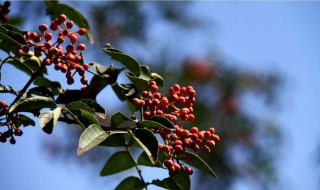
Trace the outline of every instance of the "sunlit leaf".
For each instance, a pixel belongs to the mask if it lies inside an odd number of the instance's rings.
[[[38,118],[39,124],[43,131],[49,134],[51,134],[55,125],[58,120],[59,119],[62,108],[60,107],[59,107],[54,110],[55,111],[49,110],[44,112],[40,114]]]
[[[38,96],[36,97],[32,97],[23,99],[17,102],[13,105],[11,107],[9,111],[10,113],[21,112],[31,112],[35,110],[39,110],[43,108],[56,108],[57,106],[53,100],[47,97]]]
[[[81,135],[79,141],[78,150],[77,148],[77,153],[79,156],[98,145],[106,139],[108,135],[99,125],[93,124],[84,130],[84,131]]]

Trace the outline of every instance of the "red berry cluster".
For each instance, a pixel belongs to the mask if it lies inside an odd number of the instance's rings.
[[[149,82],[149,91],[142,91],[142,98],[134,98],[132,101],[133,105],[137,107],[142,107],[144,111],[143,114],[145,119],[149,119],[156,115],[160,115],[169,119],[175,126],[174,130],[159,129],[158,132],[164,140],[164,144],[159,144],[159,150],[165,152],[170,158],[164,161],[164,165],[168,168],[170,177],[174,175],[181,170],[185,171],[189,176],[193,173],[192,169],[187,167],[179,162],[178,155],[185,153],[186,148],[192,149],[194,151],[199,151],[201,146],[204,152],[209,153],[214,146],[216,142],[220,140],[219,136],[215,134],[215,128],[210,128],[206,131],[199,131],[197,127],[193,127],[190,129],[183,129],[183,126],[186,121],[193,121],[195,118],[192,107],[195,102],[196,91],[191,86],[185,87],[181,87],[177,84],[173,85],[169,90],[170,96],[169,98],[163,95],[158,92],[158,87],[154,81]],[[185,159],[189,162],[193,159],[188,155]]]
[[[11,3],[9,1],[5,1],[3,5],[0,5],[0,19],[3,23],[4,22],[8,20],[8,15],[7,15],[10,11],[9,6],[10,8]]]
[[[15,144],[16,142],[14,135],[16,136],[20,136],[24,133],[23,132],[21,129],[17,128],[15,124],[13,122],[14,120],[8,117],[10,116],[8,115],[9,107],[5,101],[0,101],[0,113],[5,115],[6,117],[2,119],[0,119],[0,126],[7,126],[8,128],[8,130],[4,132],[0,132],[0,142],[4,143],[10,138],[9,142],[12,144]],[[17,115],[13,116],[16,118],[19,116]],[[3,123],[2,120],[5,120]]]
[[[86,28],[81,28],[74,32],[69,31],[74,26],[74,22],[70,20],[68,22],[66,15],[62,14],[53,21],[49,27],[45,24],[40,24],[39,26],[40,36],[35,32],[25,34],[24,36],[28,44],[17,50],[16,55],[20,56],[24,53],[28,53],[31,47],[34,47],[34,56],[41,57],[44,53],[45,57],[42,62],[43,65],[50,65],[54,62],[54,68],[66,74],[67,82],[70,85],[74,83],[73,77],[76,72],[81,76],[81,80],[80,80],[82,84],[87,84],[88,80],[85,76],[85,70],[89,69],[89,64],[83,62],[83,58],[80,54],[78,55],[78,50],[82,51],[86,49],[86,45],[81,43],[76,46],[75,44],[78,40],[77,34],[80,35],[86,35]],[[53,31],[60,31],[56,40],[52,42],[53,37],[52,33],[48,31],[48,27]],[[70,42],[69,44],[66,44],[66,38],[68,38]],[[65,48],[63,47],[62,44],[65,44]],[[73,69],[75,71],[72,73]]]

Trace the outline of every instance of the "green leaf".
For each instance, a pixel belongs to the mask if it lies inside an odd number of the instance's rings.
[[[40,68],[41,64],[41,59],[35,56],[34,57],[32,52],[27,53],[29,54],[23,54],[22,56],[13,58],[6,61],[7,64],[10,64],[16,68],[22,71],[28,75],[30,76]],[[38,77],[44,76],[42,75],[45,73],[47,73],[47,69],[44,67],[41,72]]]
[[[13,105],[10,108],[9,113],[24,112],[31,112],[35,110],[40,110],[43,108],[56,108],[57,106],[53,100],[47,97],[37,96],[36,97],[32,97],[23,99],[17,102]]]
[[[86,28],[87,30],[86,36],[90,43],[93,43],[93,38],[92,38],[90,29],[88,21],[85,18],[81,13],[70,6],[65,4],[60,3],[56,1],[50,1],[46,0],[45,3],[47,8],[47,12],[51,17],[52,21],[53,20],[59,17],[60,14],[65,14],[68,18],[69,19],[73,21],[78,27],[82,28]]]
[[[77,148],[77,153],[79,156],[91,149],[97,146],[102,142],[108,137],[108,133],[105,132],[99,125],[93,124],[84,130],[84,131],[81,135],[79,141],[78,150]]]
[[[55,111],[49,110],[44,112],[40,114],[38,118],[39,124],[43,131],[47,133],[47,134],[51,134],[55,125],[59,118],[61,113],[62,108],[60,107],[59,107],[54,110]]]
[[[131,72],[127,72],[125,73],[127,77],[128,77],[138,90],[141,94],[142,91],[145,91],[149,89],[149,84],[148,86],[149,82],[147,80],[137,77],[132,73]]]
[[[164,81],[163,77],[156,73],[151,73],[151,80],[156,82],[157,84],[157,86],[162,87],[164,86]]]
[[[218,178],[217,176],[205,161],[204,161],[197,155],[193,153],[186,151],[185,153],[178,155],[178,159],[182,160],[184,162],[189,165],[194,167],[211,175],[217,178]],[[190,156],[193,159],[189,162],[186,162],[186,155]]]
[[[153,180],[151,183],[155,185],[166,189],[175,190],[182,190],[182,187],[177,184],[176,183],[172,178],[168,177],[169,178],[166,178],[162,180]]]
[[[103,168],[100,173],[101,176],[106,176],[121,172],[135,166],[135,162],[131,156],[126,150],[121,150],[123,151],[119,151],[112,155],[105,164]]]
[[[158,147],[158,143],[157,139],[153,133],[153,132],[147,129],[137,129],[133,131],[129,131],[129,133],[131,136],[147,154],[152,164],[156,164],[156,163],[158,159],[158,151],[159,153]]]
[[[172,177],[176,184],[177,184],[182,188],[180,189],[186,190],[190,190],[191,184],[190,180],[190,176],[185,172],[180,170],[178,173],[177,173]]]
[[[66,91],[60,94],[57,99],[56,102],[60,104],[69,104],[67,103],[78,101],[82,99],[82,94],[81,90],[66,90]]]
[[[126,145],[126,139],[128,139],[129,138],[127,132],[128,131],[111,131],[107,137],[103,142],[99,144],[100,146],[117,147],[122,147]]]
[[[125,116],[120,112],[118,112],[113,115],[112,114],[110,128],[129,128],[136,127],[137,121],[131,119]]]
[[[75,110],[69,109],[68,110],[73,113],[76,118],[77,116],[78,121],[86,128],[93,124],[100,125],[99,122],[93,114],[88,111],[80,109]]]
[[[52,91],[45,87],[35,87],[28,90],[29,93],[42,96],[49,97],[53,99],[54,99],[54,93],[53,95]]]
[[[168,129],[168,130],[170,129],[161,124],[160,123],[148,120],[145,120],[139,123],[139,125],[140,128],[148,128],[163,129]]]
[[[146,187],[146,184],[138,178],[133,176],[130,176],[128,177],[122,181],[120,183],[116,188],[115,190],[140,190]]]
[[[104,108],[99,104],[95,101],[90,99],[82,99],[84,100],[79,100],[84,103],[88,106],[94,110],[95,114],[96,114],[103,119],[106,119],[106,113]]]
[[[85,130],[86,129],[86,125],[85,127],[84,124],[83,125],[75,114],[73,114],[73,112],[65,108],[63,108],[63,111],[68,112],[69,115],[74,119],[77,124],[81,126],[81,128]]]
[[[23,35],[16,31],[10,30],[3,26],[0,26],[0,48],[7,52],[9,51],[14,52],[18,49],[21,48],[22,45],[26,45],[27,43],[23,36]]]
[[[159,115],[155,115],[157,116],[152,117],[150,120],[158,123],[162,125],[167,128],[172,129],[174,129],[174,126],[171,121],[164,117]]]
[[[141,72],[140,69],[139,63],[133,58],[128,55],[124,53],[119,50],[115,49],[114,48],[109,45],[111,44],[106,44],[104,48],[102,50],[106,53],[111,56],[112,59],[117,61],[121,63],[134,74],[134,75],[139,77]]]
[[[76,102],[72,102],[66,105],[66,108],[70,110],[84,110],[91,113],[95,113],[93,112],[95,111],[86,104],[82,102],[78,101]]]
[[[24,35],[29,31],[22,31],[15,26],[8,24],[2,24],[1,26],[8,30],[18,33],[22,35]]]
[[[165,160],[169,158],[170,157],[163,152],[160,152],[158,156],[158,160],[156,164],[155,165],[151,163],[151,162],[147,154],[145,153],[147,152],[142,152],[138,158],[137,163],[139,165],[147,166],[151,167],[155,167],[164,168],[162,164]]]
[[[56,81],[51,81],[48,79],[44,77],[40,77],[34,80],[33,84],[40,87],[44,87],[48,88],[52,91],[54,95],[57,95],[64,92],[64,90],[62,88],[60,83]]]
[[[21,114],[19,114],[19,117],[14,120],[14,122],[16,126],[16,127],[20,127],[22,124],[24,127],[30,125],[32,126],[35,126],[35,124],[34,120],[30,118],[25,115]]]

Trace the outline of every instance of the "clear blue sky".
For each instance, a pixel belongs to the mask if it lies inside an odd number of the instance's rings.
[[[200,14],[216,24],[212,31],[206,32],[207,35],[194,39],[195,48],[199,53],[203,45],[219,48],[219,54],[233,62],[237,63],[236,67],[262,71],[266,70],[277,71],[284,74],[285,84],[281,90],[281,110],[273,112],[258,112],[277,121],[282,128],[284,139],[278,161],[278,171],[282,188],[294,190],[306,189],[311,190],[319,189],[319,172],[316,165],[317,147],[320,143],[319,137],[320,133],[319,101],[320,91],[320,37],[320,3],[313,2],[199,2],[191,9],[190,14]],[[8,143],[0,145],[0,182],[2,190],[21,189],[44,189],[48,190],[69,189],[85,190],[90,189],[111,189],[119,182],[120,174],[117,179],[111,181],[111,178],[97,178],[101,166],[97,166],[96,170],[90,171],[69,163],[63,165],[59,162],[53,162],[43,151],[41,144],[41,139],[52,137],[43,133],[39,127],[26,129],[23,137],[18,139],[17,145],[13,146]],[[10,76],[10,67],[3,67],[6,78],[2,78],[4,83],[14,82],[18,85],[19,81]],[[233,189],[248,189],[245,182],[235,185]],[[56,128],[55,133],[59,136],[64,130]]]

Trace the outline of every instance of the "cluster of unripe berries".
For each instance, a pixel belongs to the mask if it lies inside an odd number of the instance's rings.
[[[134,98],[132,101],[133,105],[139,108],[143,108],[143,114],[145,119],[149,119],[156,115],[160,115],[169,119],[175,126],[174,130],[160,129],[157,131],[164,141],[164,144],[159,144],[159,150],[167,154],[170,157],[164,163],[165,167],[169,169],[169,175],[173,176],[181,170],[185,171],[189,176],[193,173],[192,169],[187,167],[179,162],[178,156],[185,153],[186,149],[191,149],[194,151],[198,151],[202,148],[203,152],[209,153],[214,146],[216,142],[220,140],[219,136],[215,134],[215,128],[210,128],[205,131],[199,131],[197,127],[192,127],[189,129],[183,129],[183,126],[186,121],[192,122],[195,118],[192,107],[195,102],[196,91],[191,86],[185,87],[181,87],[177,84],[173,85],[169,90],[170,96],[169,98],[159,93],[157,84],[152,80],[149,84],[149,91],[142,91],[142,98]],[[185,159],[188,163],[192,161],[192,158],[188,153]]]
[[[69,30],[74,27],[74,22],[70,20],[68,22],[66,15],[62,14],[59,17],[52,21],[49,27],[45,24],[40,24],[39,27],[40,35],[35,32],[29,32],[24,35],[24,37],[28,43],[16,51],[16,55],[20,56],[24,53],[29,53],[30,48],[34,47],[34,55],[38,57],[45,55],[45,57],[42,62],[43,65],[49,65],[54,64],[54,68],[66,74],[67,82],[70,85],[74,83],[73,77],[76,72],[81,76],[81,80],[80,80],[82,84],[87,84],[88,80],[85,76],[85,70],[89,69],[89,64],[83,62],[83,57],[77,53],[86,49],[85,44],[79,43],[77,46],[76,43],[78,40],[78,35],[85,35],[87,31],[85,28],[81,28],[78,30],[73,32]],[[50,29],[53,31],[59,31],[57,38],[53,41],[53,34],[47,30]]]
[[[0,132],[0,142],[4,143],[7,142],[7,139],[11,139],[8,141],[12,144],[15,144],[16,142],[14,136],[21,136],[23,133],[21,129],[17,128],[13,122],[13,120],[9,118],[8,113],[9,107],[6,103],[5,101],[0,101],[0,113],[5,115],[5,118],[1,119],[0,123],[0,127],[5,126],[7,126],[8,130],[4,132]],[[2,120],[5,120],[5,122],[2,122]]]
[[[9,1],[5,1],[3,5],[0,5],[0,19],[3,23],[4,22],[8,20],[8,15],[7,15],[10,11],[9,6],[10,8],[11,3]]]

